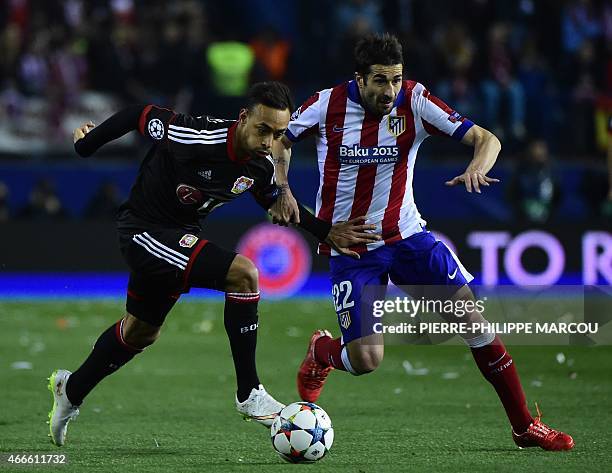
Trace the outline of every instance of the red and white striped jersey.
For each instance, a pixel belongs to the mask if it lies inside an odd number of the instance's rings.
[[[412,186],[414,166],[419,145],[430,135],[441,134],[461,140],[473,123],[460,115],[426,89],[422,84],[412,81],[404,81],[391,113],[382,117],[373,116],[364,109],[356,82],[351,81],[320,91],[311,97],[293,114],[286,135],[294,143],[309,135],[316,137],[320,182],[316,200],[316,214],[318,218],[333,223],[367,215],[367,223],[375,224],[384,240],[352,248],[361,253],[406,238],[421,230],[425,223],[415,205]],[[319,254],[336,255],[327,245],[320,244]]]

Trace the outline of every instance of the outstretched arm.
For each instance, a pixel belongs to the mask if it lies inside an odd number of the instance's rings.
[[[351,246],[376,242],[381,239],[380,234],[370,233],[376,229],[376,225],[370,224],[365,224],[366,218],[365,216],[358,217],[348,221],[338,222],[333,225],[316,217],[303,206],[297,202],[299,210],[300,221],[299,226],[303,228],[318,238],[322,242],[326,243],[340,254],[349,256],[357,259],[361,258],[358,253],[350,250]]]
[[[272,153],[274,159],[276,182],[281,187],[282,193],[276,203],[269,209],[274,223],[285,226],[300,222],[300,214],[297,203],[291,192],[288,181],[288,173],[291,155],[291,145],[311,135],[317,135],[321,119],[320,93],[318,91],[305,101],[292,115],[287,129],[281,139],[274,142]]]
[[[498,183],[498,179],[491,178],[486,175],[491,169],[495,163],[498,155],[501,149],[501,144],[498,138],[491,132],[477,125],[473,125],[462,138],[461,142],[474,147],[474,151],[473,158],[464,173],[453,178],[445,183],[448,186],[454,186],[463,183],[467,191],[472,193],[472,187],[477,193],[481,193],[480,186],[488,186],[492,183]]]
[[[462,116],[437,97],[432,94],[421,84],[416,84],[415,89],[417,93],[414,109],[421,120],[425,130],[430,135],[443,135],[448,136],[463,143],[474,147],[474,155],[465,172],[446,182],[446,186],[453,186],[464,183],[468,192],[472,192],[472,187],[477,193],[481,192],[480,186],[487,186],[499,180],[485,176],[494,165],[501,148],[501,144],[495,135]]]
[[[279,140],[274,142],[273,147],[273,156],[276,182],[280,190],[280,195],[274,204],[270,207],[269,212],[274,223],[285,226],[291,223],[299,224],[301,219],[301,213],[296,200],[292,194],[289,185],[288,178],[288,174],[291,156],[291,149],[292,143],[285,135]]]
[[[145,107],[144,105],[132,105],[116,113],[96,127],[91,121],[74,130],[73,135],[75,150],[80,157],[88,157],[92,155],[101,147],[107,143],[119,138],[127,133],[138,129],[140,117]]]
[[[355,218],[345,222],[338,222],[333,225],[314,216],[310,211],[300,204],[296,202],[299,214],[299,223],[298,225],[310,233],[320,241],[326,243],[333,248],[340,254],[346,255],[358,259],[360,255],[349,248],[356,245],[371,243],[381,240],[381,235],[371,232],[376,230],[376,226],[372,224],[365,224],[366,217],[364,216]],[[271,208],[277,201],[280,196],[280,189],[274,185],[262,192],[253,192],[252,194],[259,205],[266,209],[271,213]]]

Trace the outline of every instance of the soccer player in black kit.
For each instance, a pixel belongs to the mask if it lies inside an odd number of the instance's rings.
[[[256,83],[248,92],[246,108],[241,110],[238,120],[218,119],[207,116],[193,117],[152,105],[133,105],[117,113],[96,128],[91,121],[74,131],[75,150],[82,157],[90,156],[101,146],[135,129],[154,143],[144,159],[128,199],[120,208],[117,215],[117,226],[121,251],[130,269],[125,316],[100,335],[90,355],[74,373],[62,369],[54,371],[49,379],[49,388],[53,394],[53,407],[49,415],[50,437],[55,445],[64,445],[68,422],[77,416],[83,399],[102,379],[116,371],[157,339],[166,316],[182,294],[192,287],[209,288],[225,292],[224,324],[229,340],[237,378],[236,408],[243,416],[268,426],[284,405],[274,399],[259,382],[255,362],[259,295],[257,270],[248,258],[217,246],[203,237],[200,221],[217,207],[234,199],[248,190],[262,207],[269,209],[283,190],[274,184],[274,165],[270,155],[272,144],[285,133],[293,107],[288,88],[279,82]],[[360,218],[333,225],[318,220],[300,205],[300,226],[343,253],[351,254],[347,247],[360,243],[375,241],[380,237],[365,231],[374,229]]]

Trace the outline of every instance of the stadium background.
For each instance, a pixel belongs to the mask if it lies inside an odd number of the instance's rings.
[[[122,315],[127,274],[118,250],[112,217],[117,204],[125,197],[147,145],[133,134],[83,161],[72,150],[71,129],[92,118],[97,124],[127,103],[151,102],[191,113],[235,117],[248,83],[275,78],[289,83],[298,103],[315,91],[352,77],[351,49],[356,38],[369,31],[395,31],[405,47],[405,77],[421,81],[460,112],[498,134],[504,147],[492,174],[503,181],[478,196],[443,186],[444,181],[462,171],[470,158],[469,149],[446,139],[430,139],[421,147],[414,180],[416,201],[430,228],[444,235],[479,282],[491,285],[513,283],[612,284],[612,201],[607,164],[610,159],[607,123],[612,107],[612,4],[595,0],[434,0],[270,1],[6,0],[0,3],[0,386],[0,452],[59,452],[46,439],[49,399],[44,380],[57,366],[74,370],[90,350],[98,334]],[[547,422],[574,435],[577,447],[565,456],[515,449],[496,395],[481,378],[464,346],[388,346],[380,370],[358,379],[333,373],[319,402],[333,418],[337,438],[330,456],[317,466],[318,471],[606,471],[610,463],[611,347],[583,347],[570,341],[563,346],[511,346],[530,404],[539,400]],[[222,298],[197,291],[178,304],[164,326],[162,338],[143,355],[104,382],[88,398],[64,448],[70,462],[62,471],[257,471],[287,468],[275,457],[263,428],[241,423],[233,410],[233,368],[222,320]],[[315,255],[313,240],[292,230],[265,226],[265,214],[247,197],[217,210],[205,224],[211,238],[232,248],[250,230],[242,248],[259,263],[266,293],[259,306],[258,371],[268,390],[285,403],[297,398],[294,381],[310,332],[320,326],[337,332],[324,259]],[[313,142],[295,146],[290,176],[295,195],[312,206],[318,182]],[[564,285],[551,305],[565,314],[576,302]],[[607,320],[610,311],[592,311]]]
[[[497,2],[481,0],[421,2],[376,0],[287,2],[229,0],[221,3],[197,1],[73,0],[60,1],[10,0],[0,6],[0,196],[2,293],[9,295],[39,288],[62,295],[62,280],[53,279],[52,272],[103,272],[116,293],[123,284],[125,267],[117,249],[112,222],[113,211],[126,195],[147,145],[138,136],[128,136],[88,160],[80,160],[72,150],[71,129],[89,119],[99,123],[127,103],[153,103],[196,114],[236,117],[248,84],[269,78],[289,83],[298,104],[315,91],[352,77],[351,50],[356,38],[368,32],[393,31],[401,38],[405,53],[405,76],[422,82],[461,113],[498,134],[504,147],[493,173],[503,181],[480,197],[444,187],[442,182],[461,171],[469,159],[469,150],[448,140],[430,139],[422,147],[416,169],[415,198],[430,228],[445,235],[480,282],[610,283],[612,245],[608,231],[612,215],[612,197],[606,163],[608,117],[612,108],[612,5],[596,1],[531,1]],[[272,231],[260,246],[250,249],[262,271],[270,277],[294,282],[275,294],[327,292],[324,258],[312,257],[313,279],[307,279],[309,262],[303,260]],[[265,217],[249,198],[217,210],[205,225],[210,237],[234,247],[243,233]],[[314,143],[296,146],[290,173],[295,196],[312,206],[318,183]],[[520,262],[506,260],[504,253],[520,235]],[[551,259],[562,257],[564,262],[551,269]],[[71,286],[72,292],[86,291],[85,287]]]

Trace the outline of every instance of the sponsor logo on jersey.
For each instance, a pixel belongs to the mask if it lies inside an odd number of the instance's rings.
[[[148,131],[151,137],[156,140],[161,140],[164,136],[164,126],[161,120],[156,118],[148,121]]]
[[[397,137],[405,131],[406,127],[406,116],[402,115],[393,116],[389,115],[387,124],[389,133]]]
[[[248,189],[253,185],[254,181],[253,179],[243,176],[241,176],[235,181],[232,189],[231,190],[232,193],[236,194],[240,194],[247,190]]]
[[[349,127],[339,127],[336,125],[334,125],[332,129],[332,131],[338,133],[342,132],[348,128]]]
[[[183,235],[179,242],[179,246],[186,248],[192,248],[198,240],[198,237],[194,235],[190,234],[187,234]]]
[[[399,146],[386,146],[364,147],[356,145],[351,146],[341,145],[339,148],[339,161],[343,164],[357,164],[361,165],[372,164],[379,164],[394,163],[398,161],[399,157]]]
[[[176,189],[176,194],[182,204],[188,205],[201,203],[203,200],[203,196],[202,192],[198,189],[192,186],[185,184],[179,184]]]
[[[348,329],[351,324],[351,319],[349,310],[344,312],[338,314],[339,321],[339,323],[344,329]]]
[[[200,175],[203,179],[210,180],[211,180],[212,176],[212,170],[200,170],[199,172],[198,170],[198,175]]]
[[[457,112],[455,111],[449,115],[448,118],[448,119],[451,123],[455,123],[462,120],[463,117]]]

